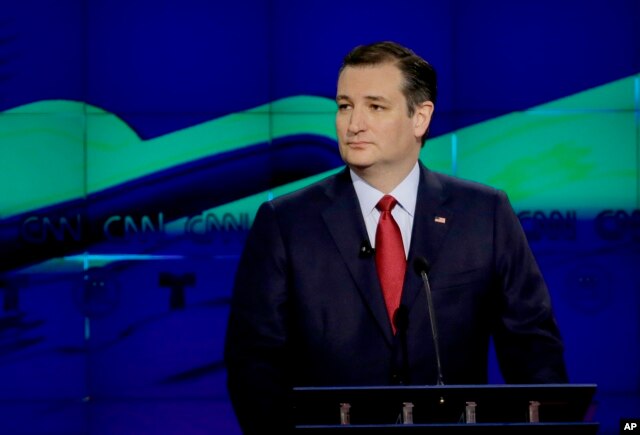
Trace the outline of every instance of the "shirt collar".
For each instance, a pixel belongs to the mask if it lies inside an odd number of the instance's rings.
[[[410,215],[414,215],[417,198],[417,194],[420,174],[418,161],[405,179],[390,193],[397,200],[399,205]],[[358,197],[363,216],[367,216],[374,210],[376,205],[384,195],[383,193],[373,187],[360,177],[350,168],[350,172],[354,188]]]

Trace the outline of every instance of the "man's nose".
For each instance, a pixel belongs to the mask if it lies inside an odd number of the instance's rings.
[[[348,129],[350,133],[356,134],[366,129],[366,121],[364,113],[359,109],[354,107],[350,114]]]

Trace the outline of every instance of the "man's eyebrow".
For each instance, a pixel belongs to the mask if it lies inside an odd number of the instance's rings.
[[[372,96],[366,96],[365,99],[376,102],[388,102],[390,101],[386,98],[382,96],[370,95]]]
[[[363,97],[367,100],[375,102],[388,102],[390,101],[386,98],[382,96],[372,95]],[[336,95],[336,101],[346,100],[350,101],[351,99],[349,96],[340,94],[342,95]]]

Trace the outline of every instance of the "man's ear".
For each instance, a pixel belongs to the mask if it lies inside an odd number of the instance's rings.
[[[415,136],[420,138],[424,135],[428,128],[430,124],[432,115],[434,111],[434,103],[430,101],[426,101],[417,106],[413,117],[414,123],[414,132]]]

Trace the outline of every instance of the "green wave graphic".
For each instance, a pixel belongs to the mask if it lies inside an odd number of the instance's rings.
[[[602,208],[633,208],[639,206],[638,183],[639,151],[640,75],[635,75],[521,112],[512,113],[456,131],[428,142],[421,158],[428,163],[433,158],[433,166],[442,168],[450,164],[450,171],[461,177],[485,183],[506,190],[516,208],[537,209],[579,209],[589,213]]]
[[[143,140],[118,116],[85,103],[69,101],[40,101],[3,112],[0,117],[0,218],[65,201],[80,198],[127,181],[191,161],[278,138],[299,134],[314,134],[336,139],[333,124],[335,101],[325,98],[310,96],[297,96],[273,102],[244,112],[232,114],[148,140]]]
[[[269,103],[247,111],[232,114],[149,140],[143,140],[118,116],[85,103],[69,101],[40,101],[0,113],[0,218],[94,193],[130,180],[197,159],[295,134],[315,134],[335,139],[334,120],[335,102],[327,98],[301,95]],[[572,208],[585,210],[603,208],[630,208],[638,206],[638,132],[640,75],[635,75],[523,111],[511,113],[428,140],[420,159],[434,169],[505,189],[517,208]],[[217,207],[218,212],[253,210],[265,199],[289,192],[336,171],[327,172]]]

